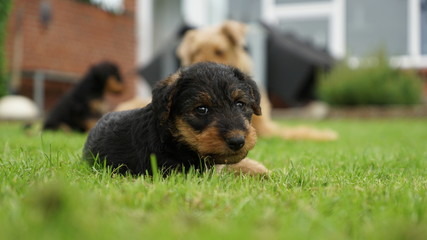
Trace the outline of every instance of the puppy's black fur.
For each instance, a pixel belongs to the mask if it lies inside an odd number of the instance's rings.
[[[100,118],[104,112],[103,111],[93,106],[101,102],[105,91],[120,92],[123,86],[122,78],[118,66],[109,62],[103,62],[91,67],[80,82],[72,89],[64,95],[50,112],[44,122],[43,129],[46,130],[56,130],[64,126],[75,131],[84,132],[90,130],[91,124],[90,122],[94,122]]]
[[[172,169],[187,170],[193,167],[198,170],[203,170],[215,164],[228,164],[236,163],[245,158],[249,150],[254,146],[256,139],[255,131],[250,123],[252,114],[261,115],[260,103],[260,96],[255,82],[236,68],[214,63],[199,63],[183,69],[157,84],[153,91],[153,102],[144,108],[120,112],[113,112],[104,116],[90,132],[83,151],[84,158],[92,163],[96,155],[102,161],[115,168],[120,167],[119,171],[123,173],[127,171],[133,174],[152,174],[150,159],[151,154],[155,154],[158,167],[166,174]]]

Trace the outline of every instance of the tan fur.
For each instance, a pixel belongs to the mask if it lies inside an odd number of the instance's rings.
[[[252,149],[255,145],[257,140],[257,134],[255,128],[247,122],[247,124],[246,122],[248,128],[249,128],[248,134],[246,138],[246,144],[250,146],[253,146],[251,147]]]
[[[103,100],[99,99],[94,99],[89,102],[90,113],[93,115],[98,115],[102,116],[104,114],[108,112],[108,106]]]
[[[183,65],[187,66],[197,62],[208,61],[216,62],[236,67],[246,73],[250,73],[252,68],[252,63],[250,57],[244,49],[245,41],[246,25],[233,21],[225,21],[221,26],[206,27],[201,29],[191,30],[186,33],[180,45],[177,50],[177,55],[181,60]]]
[[[124,84],[120,82],[114,77],[109,77],[107,80],[105,91],[109,93],[118,94],[123,92],[124,90]]]
[[[245,136],[245,132],[242,130],[234,130],[230,131],[226,134],[225,135],[226,138],[230,138],[242,136]]]
[[[231,93],[231,95],[232,99],[236,101],[236,100],[240,100],[238,99],[245,95],[245,92],[243,90],[239,89],[236,90]]]
[[[129,100],[118,105],[114,110],[115,111],[123,111],[137,108],[141,108],[147,105],[151,102],[151,99],[134,98],[130,100]]]
[[[88,119],[85,123],[87,129],[92,129],[96,124],[98,120],[97,118],[92,118]]]
[[[179,79],[180,75],[178,71],[177,73],[175,73],[171,75],[166,79],[160,82],[159,81],[160,86],[165,86],[165,85],[167,86],[172,84]]]
[[[227,165],[223,164],[220,165],[216,165],[215,168],[217,172],[223,172],[225,171],[235,173],[236,175],[243,174],[253,176],[267,176],[270,172],[265,166],[258,162],[254,160],[247,158],[246,158],[239,162],[239,163]]]

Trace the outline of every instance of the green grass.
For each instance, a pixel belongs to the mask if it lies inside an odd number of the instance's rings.
[[[249,157],[260,161],[274,171],[271,178],[262,180],[248,177],[236,177],[230,174],[174,175],[166,179],[135,178],[111,174],[108,170],[95,170],[80,161],[80,154],[86,135],[57,133],[25,135],[17,124],[0,123],[0,239],[426,239],[427,233],[427,120],[341,120],[304,123],[322,127],[330,127],[341,133],[341,138],[335,142],[282,141],[278,139],[260,139]]]

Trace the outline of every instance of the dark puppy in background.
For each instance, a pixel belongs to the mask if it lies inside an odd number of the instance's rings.
[[[172,170],[185,171],[193,167],[197,170],[204,170],[216,164],[236,164],[233,170],[246,172],[250,174],[267,173],[267,169],[259,163],[245,158],[249,151],[254,147],[256,140],[256,133],[251,124],[252,114],[261,115],[260,96],[255,82],[236,68],[214,63],[198,63],[187,68],[183,68],[158,84],[153,91],[153,98],[152,103],[143,108],[120,112],[113,112],[104,116],[90,132],[83,151],[84,158],[92,163],[96,157],[114,168],[120,167],[119,172],[124,173],[128,171],[133,174],[152,174],[150,159],[151,154],[155,155],[159,169],[166,175]]]
[[[88,131],[94,126],[101,116],[107,112],[103,99],[104,95],[108,92],[118,94],[123,91],[124,88],[122,79],[119,68],[115,64],[108,62],[103,62],[91,67],[80,82],[72,89],[63,96],[49,114],[45,120],[43,126],[43,130],[56,130],[60,129],[65,130],[72,130],[82,132]]]

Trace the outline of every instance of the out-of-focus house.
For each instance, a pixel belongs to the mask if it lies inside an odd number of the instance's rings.
[[[55,103],[71,86],[75,84],[91,65],[104,60],[110,60],[118,64],[124,75],[134,72],[136,55],[135,18],[135,0],[127,0],[123,2],[124,10],[120,15],[107,12],[93,5],[74,0],[14,0],[8,24],[6,47],[8,64],[12,76],[15,89],[18,93],[32,98],[45,110],[49,110]],[[133,78],[126,78],[129,91],[118,99],[110,98],[113,102],[130,97],[134,94],[132,90],[134,82]]]
[[[201,26],[219,23],[226,19],[234,19],[251,24],[251,30],[248,38],[249,42],[249,49],[255,61],[255,81],[269,89],[266,55],[266,43],[263,29],[257,24],[261,21],[320,49],[324,49],[336,59],[349,58],[351,64],[357,66],[361,59],[382,49],[386,51],[390,57],[390,62],[396,67],[417,70],[427,78],[427,0],[139,0],[138,10],[142,13],[138,21],[140,28],[139,36],[138,61],[142,63],[147,62],[156,52],[161,51],[170,39],[176,34],[176,30],[184,23],[196,26]]]
[[[395,67],[416,69],[427,78],[427,0],[122,0],[125,11],[117,15],[103,11],[92,5],[82,3],[78,0],[15,0],[9,23],[6,47],[9,66],[14,77],[22,79],[19,92],[34,99],[48,110],[59,96],[65,92],[92,63],[107,59],[116,61],[120,66],[124,74],[129,74],[138,66],[144,66],[161,51],[165,51],[176,38],[177,31],[184,25],[199,26],[217,24],[228,18],[249,23],[248,47],[254,60],[254,78],[262,86],[271,91],[276,89],[269,80],[266,31],[257,23],[261,21],[318,49],[324,50],[336,59],[347,57],[356,67],[360,59],[379,49],[385,49],[390,56],[390,61]],[[163,75],[167,75],[175,71],[177,66],[170,58],[162,59],[162,65],[166,66]],[[128,98],[134,94],[133,79],[126,78],[130,86],[123,98]],[[34,82],[36,89],[45,89],[45,97],[34,95]],[[149,94],[148,85],[144,85],[145,94]]]
[[[285,31],[289,31],[310,40],[316,45],[327,48],[335,57],[349,56],[357,64],[357,58],[366,56],[383,47],[391,57],[392,62],[396,67],[427,69],[427,0],[421,0],[269,0],[264,2],[263,18],[267,21],[278,25]]]

